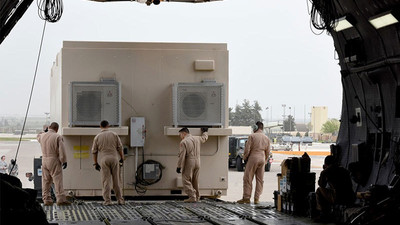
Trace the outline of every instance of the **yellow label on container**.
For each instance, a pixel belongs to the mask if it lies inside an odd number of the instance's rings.
[[[74,153],[74,158],[77,159],[81,158],[82,159],[89,158],[89,154],[90,156],[89,152],[78,152]]]

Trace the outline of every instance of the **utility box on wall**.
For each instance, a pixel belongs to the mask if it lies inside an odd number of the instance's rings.
[[[143,147],[145,142],[145,132],[146,134],[145,125],[145,118],[143,117],[131,117],[130,122],[131,120],[130,129],[130,146],[133,147]]]
[[[105,117],[99,116],[103,109],[108,108],[118,109],[116,104],[102,100],[100,96],[113,97],[119,93],[120,97],[115,99],[120,108],[119,124],[112,122],[113,127],[108,128],[120,136],[123,145],[128,146],[124,153],[124,162],[121,177],[124,196],[137,196],[136,183],[138,169],[142,166],[145,173],[140,175],[147,179],[158,181],[146,187],[146,192],[139,195],[184,195],[182,188],[176,185],[181,176],[175,172],[179,149],[179,126],[188,126],[192,135],[201,135],[200,127],[206,126],[210,127],[208,141],[201,145],[201,166],[199,178],[200,195],[205,196],[213,196],[217,193],[226,194],[228,186],[226,179],[220,179],[228,176],[228,166],[224,162],[228,163],[228,136],[232,134],[228,126],[228,90],[229,86],[228,71],[228,54],[227,45],[218,43],[143,43],[121,42],[83,42],[65,41],[53,65],[50,81],[50,112],[52,121],[58,121],[67,151],[68,168],[63,171],[64,189],[72,192],[77,196],[102,196],[102,185],[100,175],[93,167],[93,159],[90,151],[95,135],[101,132],[98,119],[106,119],[110,122],[114,117]],[[94,84],[103,85],[102,80],[115,83],[119,89],[114,92],[95,90],[88,86],[78,89],[70,86]]]

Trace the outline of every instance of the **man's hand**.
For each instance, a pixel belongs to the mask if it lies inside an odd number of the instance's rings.
[[[120,159],[119,162],[119,166],[122,167],[123,165],[124,160],[122,159]]]
[[[65,169],[67,168],[67,162],[66,162],[62,164],[62,168]]]
[[[178,174],[181,173],[181,168],[177,168],[176,171]]]
[[[97,163],[96,163],[92,165],[96,167],[94,168],[98,171],[102,170],[101,169],[100,165]]]
[[[203,133],[206,132],[208,132],[208,127],[202,127],[201,130]]]

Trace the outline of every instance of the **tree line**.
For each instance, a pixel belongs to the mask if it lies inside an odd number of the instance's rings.
[[[241,105],[237,104],[234,109],[231,106],[229,109],[229,126],[252,126],[258,121],[264,122],[261,115],[262,108],[258,101],[254,101],[252,104],[249,100],[245,99]],[[320,132],[327,133],[337,134],[339,130],[340,124],[339,120],[335,119],[331,119],[324,123]],[[288,115],[283,122],[283,131],[296,131],[296,124],[295,119],[292,115]],[[309,131],[311,128],[310,123],[308,127]]]

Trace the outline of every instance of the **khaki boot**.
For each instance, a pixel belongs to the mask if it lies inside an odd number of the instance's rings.
[[[125,201],[123,200],[119,200],[118,203],[118,205],[125,205]]]
[[[112,204],[112,202],[110,201],[105,201],[101,204],[104,206],[111,206]]]
[[[53,206],[53,202],[46,202],[45,201],[44,206]]]
[[[71,202],[66,201],[64,202],[59,202],[58,201],[57,206],[67,206],[71,205]]]
[[[246,199],[244,198],[242,199],[237,201],[238,204],[250,204],[250,199]]]
[[[254,200],[254,204],[259,204],[259,202],[260,204],[259,199],[255,198]]]

